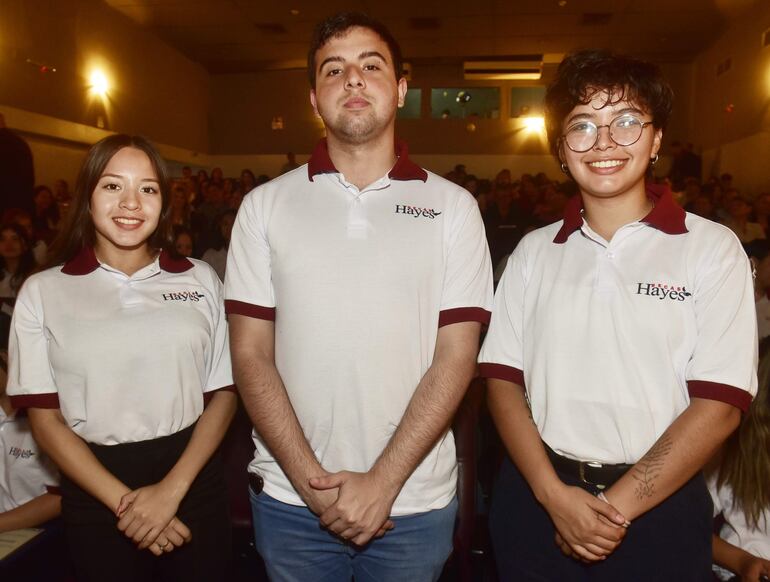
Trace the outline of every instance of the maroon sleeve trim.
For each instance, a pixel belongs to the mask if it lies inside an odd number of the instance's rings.
[[[59,398],[57,393],[45,393],[43,394],[36,394],[16,395],[10,396],[11,405],[17,409],[37,408],[50,409],[60,408]]]
[[[236,385],[230,385],[219,388],[205,392],[204,391],[203,397],[204,403],[204,407],[208,405],[211,400],[216,392],[223,391],[236,392]]]
[[[720,401],[735,406],[745,413],[748,409],[751,403],[753,397],[750,393],[742,389],[729,385],[707,381],[692,380],[688,382],[688,390],[690,397],[701,398]]]
[[[265,307],[248,303],[235,300],[225,300],[225,311],[228,315],[233,314],[242,315],[254,318],[271,321],[275,321],[275,308]]]
[[[438,327],[442,327],[446,325],[463,322],[474,321],[479,322],[488,326],[491,316],[491,312],[479,307],[463,307],[444,310],[440,311],[439,318]]]
[[[47,493],[56,495],[60,496],[62,495],[61,490],[59,486],[51,486],[47,485],[46,487],[46,491]]]
[[[514,367],[501,364],[489,363],[480,363],[479,368],[480,376],[484,378],[492,378],[499,379],[511,382],[525,388],[525,385],[523,371]]]

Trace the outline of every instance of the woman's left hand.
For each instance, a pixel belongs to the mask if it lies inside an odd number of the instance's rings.
[[[117,526],[120,531],[137,543],[139,549],[145,549],[155,542],[158,536],[169,524],[176,514],[181,500],[170,489],[161,482],[160,483],[139,488],[124,495],[121,499],[117,512],[119,519]]]

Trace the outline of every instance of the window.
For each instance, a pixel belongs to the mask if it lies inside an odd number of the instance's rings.
[[[487,118],[498,118],[500,107],[500,89],[496,87],[466,87],[462,88],[435,88],[431,90],[431,118],[453,118],[462,119],[470,117]]]
[[[545,87],[540,86],[536,87],[511,87],[511,101],[510,116],[513,118],[520,117],[543,116],[543,103],[545,95]]]

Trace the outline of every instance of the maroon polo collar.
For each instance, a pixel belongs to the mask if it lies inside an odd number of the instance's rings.
[[[667,234],[683,234],[688,232],[685,223],[686,212],[674,200],[668,186],[646,183],[646,195],[654,202],[654,206],[648,215],[639,220]],[[564,223],[552,242],[559,244],[566,242],[570,235],[581,228],[583,221],[582,210],[584,206],[581,195],[575,195],[567,203],[564,213]]]
[[[90,246],[84,246],[78,254],[65,263],[61,270],[65,274],[78,276],[82,275],[86,275],[97,269],[100,265],[93,248]],[[162,270],[171,273],[180,273],[188,270],[194,266],[193,263],[184,257],[177,259],[173,258],[166,250],[162,250],[159,257],[159,265]]]
[[[398,160],[388,174],[389,178],[402,181],[413,180],[420,180],[425,182],[428,176],[426,171],[410,160],[408,156],[408,149],[407,145],[404,141],[396,140],[395,145],[395,152]],[[322,138],[315,147],[308,164],[308,176],[310,181],[313,181],[314,176],[321,173],[338,173],[329,155],[328,148],[328,144],[326,138]]]

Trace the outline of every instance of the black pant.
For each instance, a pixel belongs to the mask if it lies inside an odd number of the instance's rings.
[[[135,544],[116,528],[117,520],[113,513],[100,502],[66,478],[62,478],[62,512],[68,544],[79,582],[144,582],[156,580],[169,581],[196,581],[205,582],[227,579],[232,550],[231,533],[223,466],[219,454],[215,453],[198,475],[179,507],[177,515],[192,532],[192,541],[169,553],[156,558],[149,550],[137,550]],[[159,482],[178,460],[188,443],[195,425],[172,435],[149,441],[110,446],[88,445],[98,460],[115,476],[132,489]]]
[[[490,532],[500,581],[650,582],[708,582],[712,581],[711,564],[712,503],[703,478],[700,473],[658,506],[634,520],[620,546],[604,561],[588,565],[563,555],[554,542],[555,528],[546,511],[537,501],[526,481],[510,460],[506,458],[495,486],[490,511]],[[567,485],[581,486],[577,479],[559,473],[560,479]]]

